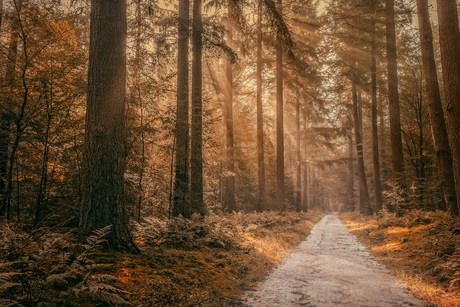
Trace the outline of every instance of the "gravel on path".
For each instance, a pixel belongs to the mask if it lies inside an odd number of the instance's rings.
[[[366,249],[344,225],[337,214],[331,214],[326,216],[313,227],[308,238],[304,241],[284,260],[282,264],[269,274],[265,281],[261,282],[256,290],[248,291],[241,300],[242,306],[350,306],[389,306],[428,306],[424,302],[417,299],[408,294],[386,267],[376,262]]]

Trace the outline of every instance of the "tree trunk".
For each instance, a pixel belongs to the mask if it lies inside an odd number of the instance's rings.
[[[396,45],[396,38],[394,4],[395,0],[386,0],[385,17],[386,15],[386,45],[387,59],[388,81],[388,92],[390,121],[390,134],[392,158],[392,167],[394,179],[400,187],[404,188],[404,166],[402,146],[399,97],[398,90],[397,68]]]
[[[372,2],[374,17],[372,21],[371,38],[371,69],[372,105],[372,113],[371,117],[372,125],[372,140],[373,162],[374,179],[375,199],[375,207],[376,211],[380,211],[382,208],[382,190],[381,186],[380,163],[379,154],[378,133],[377,116],[378,118],[377,105],[377,86],[376,63],[376,20],[377,16],[376,7],[376,0],[373,0]]]
[[[192,116],[191,139],[191,213],[205,214],[205,208],[203,198],[203,167],[202,144],[202,11],[202,0],[193,0],[193,21],[192,44]]]
[[[177,216],[190,217],[188,189],[188,156],[189,120],[189,50],[189,0],[179,0],[179,7],[178,32],[178,46],[177,63],[178,67],[177,78],[177,99],[176,136],[175,151],[176,149],[175,170],[175,180],[172,215]]]
[[[441,57],[445,95],[447,106],[447,116],[449,131],[449,138],[451,150],[454,174],[456,186],[457,204],[457,212],[460,205],[460,85],[460,36],[457,4],[455,0],[437,0],[439,30]]]
[[[305,212],[308,211],[309,207],[309,203],[308,198],[309,195],[308,190],[308,186],[309,182],[308,177],[309,170],[308,163],[308,151],[306,139],[304,137],[305,141],[303,142],[304,152],[304,160],[305,160],[303,168],[303,181],[304,179],[303,186],[303,203],[302,207]],[[304,122],[304,131],[306,135],[307,129],[307,112],[305,111],[303,112]]]
[[[264,134],[263,123],[262,86],[262,32],[261,28],[262,18],[262,0],[258,0],[258,9],[257,32],[257,99],[257,142],[258,164],[258,196],[257,211],[263,211],[264,201],[266,196],[265,173],[264,150]]]
[[[301,167],[302,169],[301,162],[301,153],[300,146],[301,148],[300,137],[300,101],[298,97],[299,95],[297,90],[296,112],[296,166],[295,164],[296,170],[296,207],[298,212],[302,211],[301,194]]]
[[[370,202],[369,195],[365,170],[363,152],[363,148],[362,127],[359,108],[358,107],[359,101],[357,86],[357,77],[355,72],[353,72],[352,83],[353,107],[353,113],[355,132],[356,145],[358,166],[360,195],[360,213],[363,214],[368,215],[371,213],[370,206]]]
[[[227,61],[226,73],[227,83],[227,92],[225,105],[226,109],[226,123],[227,157],[226,161],[227,165],[227,185],[226,198],[227,210],[231,212],[236,210],[235,187],[235,182],[234,153],[234,142],[233,119],[233,70],[233,65],[230,58]],[[233,48],[233,25],[234,5],[233,0],[228,0],[228,14],[227,45],[231,48]]]
[[[6,63],[4,83],[7,88],[8,95],[5,101],[2,102],[3,106],[0,115],[1,126],[0,129],[0,193],[2,193],[2,204],[0,204],[0,216],[2,216],[6,213],[9,202],[8,198],[9,196],[5,195],[7,189],[11,189],[11,185],[6,189],[8,177],[12,178],[12,174],[7,174],[10,170],[9,166],[9,161],[14,161],[14,157],[10,157],[10,153],[15,152],[11,147],[11,137],[16,138],[16,136],[12,136],[13,132],[9,132],[9,130],[13,130],[14,120],[9,112],[5,111],[9,107],[4,104],[11,104],[13,99],[11,91],[14,89],[15,83],[15,76],[16,62],[20,25],[19,21],[17,17],[20,13],[22,8],[22,0],[18,0],[15,7],[15,11],[11,26],[11,35],[8,48],[8,62]]]
[[[133,241],[129,228],[129,221],[126,213],[124,199],[125,154],[126,140],[125,117],[126,83],[126,45],[127,35],[126,0],[91,0],[90,46],[89,53],[88,86],[84,156],[82,198],[79,229],[81,236],[91,235],[93,231],[112,225],[111,231],[107,237],[109,247],[119,250],[133,252],[139,251]]]
[[[427,101],[433,139],[434,144],[439,165],[439,172],[442,183],[445,200],[450,216],[458,216],[457,199],[451,153],[440,94],[433,48],[433,38],[429,15],[428,3],[427,0],[417,0],[417,10],[419,26],[422,58],[422,63],[424,72]]]
[[[281,34],[277,32],[276,55],[276,141],[277,163],[276,161],[277,169],[276,181],[277,193],[277,201],[281,212],[286,208],[285,197],[285,187],[284,150],[284,131],[283,108],[283,63]],[[277,0],[277,8],[278,12],[282,17],[282,0]]]
[[[348,151],[349,155],[348,164],[348,182],[347,189],[348,193],[347,206],[349,211],[353,211],[355,210],[354,197],[354,178],[353,157],[353,146],[352,131],[350,131],[348,136],[349,140]]]

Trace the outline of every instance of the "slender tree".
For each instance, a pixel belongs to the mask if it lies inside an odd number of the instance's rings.
[[[376,6],[376,0],[372,0],[372,11],[374,15],[374,18],[372,18],[371,33],[371,82],[372,92],[371,96],[372,112],[371,116],[372,128],[372,151],[373,161],[374,181],[375,203],[375,207],[376,211],[382,210],[382,189],[381,185],[380,164],[379,154],[378,131],[377,119],[378,115],[377,108],[377,81],[376,58],[376,17],[377,13]]]
[[[82,196],[79,230],[81,235],[86,236],[96,230],[111,224],[112,228],[107,238],[110,246],[115,249],[127,251],[137,251],[130,232],[128,217],[125,210],[124,195],[125,147],[126,53],[127,29],[127,9],[126,0],[91,0],[90,42],[88,80],[88,86],[84,156]]]
[[[225,104],[226,126],[226,142],[227,140],[226,149],[227,149],[226,156],[227,154],[226,161],[228,174],[227,175],[227,183],[226,200],[227,210],[231,212],[236,210],[235,189],[236,191],[235,182],[234,153],[234,141],[233,118],[233,65],[231,60],[229,57],[227,60],[226,72],[227,86],[227,92]],[[228,7],[227,44],[230,48],[233,48],[234,4],[234,0],[228,0]]]
[[[458,216],[457,198],[455,188],[455,184],[451,153],[445,121],[439,88],[433,48],[433,38],[429,15],[428,0],[417,0],[417,12],[419,25],[420,39],[422,58],[422,62],[424,74],[428,108],[430,119],[432,136],[439,164],[439,171],[442,182],[445,202],[451,216]]]
[[[192,116],[191,139],[191,213],[205,214],[205,208],[203,198],[203,167],[202,144],[202,0],[193,0],[193,20],[192,43]]]
[[[351,128],[348,134],[348,155],[349,153],[348,160],[348,172],[347,189],[348,195],[347,204],[347,208],[350,212],[355,210],[354,197],[354,178],[353,157],[353,143],[352,130]]]
[[[281,32],[277,31],[276,54],[276,152],[277,159],[276,157],[277,173],[276,177],[277,199],[281,211],[285,209],[285,186],[284,182],[285,178],[284,159],[284,131],[283,108],[283,56]],[[279,16],[282,16],[282,0],[278,0],[276,5]]]
[[[442,67],[445,95],[447,106],[446,110],[449,130],[449,138],[452,156],[454,173],[456,185],[457,201],[457,207],[460,206],[460,113],[460,36],[457,3],[455,0],[437,0],[440,46]]]
[[[385,14],[386,34],[386,42],[388,81],[388,92],[390,123],[390,135],[392,158],[392,166],[394,178],[400,187],[404,187],[404,182],[403,175],[404,167],[401,132],[400,113],[400,108],[398,88],[397,63],[396,50],[396,40],[395,19],[394,4],[395,0],[386,0]]]
[[[296,148],[296,162],[295,166],[296,170],[296,208],[299,213],[302,209],[301,198],[301,169],[302,167],[300,161],[301,163],[301,154],[300,131],[300,100],[298,96],[298,91],[296,91],[297,95],[296,100]]]
[[[258,0],[258,8],[257,31],[257,98],[257,143],[258,165],[258,202],[257,208],[260,212],[263,208],[263,205],[266,193],[265,176],[264,146],[263,110],[262,99],[263,92],[262,91],[262,65],[263,61],[262,56],[262,0]]]
[[[303,169],[303,204],[302,206],[304,211],[308,211],[309,207],[309,195],[308,191],[309,181],[309,172],[308,153],[308,149],[306,140],[307,126],[307,112],[304,110],[303,114],[304,130],[305,135],[303,144],[304,150],[304,159],[305,161]]]
[[[173,216],[177,216],[181,215],[189,218],[190,214],[188,191],[188,161],[189,115],[189,50],[189,0],[179,0],[179,7],[178,30],[177,75],[177,101],[175,141],[175,148],[176,152],[175,163],[175,175],[174,196],[172,212]]]
[[[358,78],[355,71],[353,71],[352,82],[353,109],[353,113],[357,154],[358,167],[360,199],[360,213],[367,215],[371,213],[370,208],[370,201],[364,162],[363,144],[362,129],[362,118],[361,113],[359,109],[361,109],[360,103],[360,99],[357,87],[358,85]]]

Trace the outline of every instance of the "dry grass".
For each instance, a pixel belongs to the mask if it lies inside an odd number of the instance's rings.
[[[118,265],[117,275],[124,285],[123,289],[133,293],[129,299],[135,306],[228,306],[236,302],[244,290],[254,286],[255,282],[261,280],[269,270],[278,264],[282,258],[288,254],[291,249],[307,236],[314,224],[322,217],[322,213],[316,212],[303,213],[287,212],[282,214],[267,212],[263,213],[239,214],[208,217],[204,220],[197,219],[192,221],[176,220],[169,224],[159,220],[152,220],[139,230],[137,239],[142,249],[142,256],[138,257],[127,256]]]
[[[455,221],[451,219],[443,212],[426,212],[415,210],[401,217],[397,217],[393,214],[387,213],[371,217],[362,217],[356,214],[342,214],[341,217],[347,226],[363,243],[369,247],[371,253],[387,266],[394,271],[396,275],[414,295],[427,301],[431,304],[437,306],[460,306],[460,225]]]

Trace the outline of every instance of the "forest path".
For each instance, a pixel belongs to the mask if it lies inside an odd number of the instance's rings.
[[[425,306],[426,304],[404,292],[403,286],[397,282],[386,267],[376,262],[366,249],[344,225],[336,213],[326,216],[314,226],[308,238],[299,245],[283,263],[267,276],[266,280],[262,282],[256,290],[247,292],[241,302],[243,306],[384,306]]]

